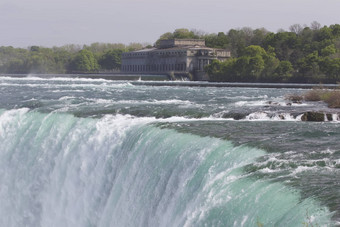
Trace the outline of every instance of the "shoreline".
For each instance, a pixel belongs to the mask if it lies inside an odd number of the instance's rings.
[[[314,84],[274,83],[260,83],[238,82],[219,82],[197,81],[173,81],[167,80],[165,75],[122,74],[114,74],[110,73],[104,74],[98,74],[92,73],[94,74],[0,74],[0,76],[17,78],[36,77],[49,79],[52,78],[79,78],[96,79],[115,80],[119,80],[130,81],[131,84],[138,86],[162,86],[195,87],[231,87],[254,88],[287,88],[304,89],[321,88],[334,89],[339,87],[339,84]]]
[[[284,88],[307,89],[318,88],[322,87],[323,88],[334,89],[340,86],[337,84],[298,84],[286,83],[288,84],[280,83],[249,83],[233,82],[227,83],[229,82],[200,82],[190,81],[186,82],[178,81],[173,81],[169,82],[163,81],[156,82],[152,81],[132,81],[134,82],[129,82],[134,85],[155,86],[178,86],[185,87],[183,86],[192,87],[230,87],[253,88]]]

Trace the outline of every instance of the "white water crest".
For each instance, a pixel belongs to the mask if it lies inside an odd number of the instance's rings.
[[[294,118],[291,114],[287,113],[277,113],[259,112],[254,112],[256,113],[252,113],[245,117],[245,120],[254,121],[293,121],[301,121],[301,118]]]
[[[93,82],[107,82],[107,80],[99,78],[95,79],[91,78],[80,78],[62,77],[53,77],[49,78],[39,77],[37,75],[33,74],[30,74],[25,77],[16,77],[4,76],[0,76],[0,80],[7,81],[51,81],[65,81],[70,82],[74,81]]]
[[[73,226],[217,226],[255,226],[260,223],[266,226],[301,226],[301,223],[324,225],[331,223],[329,210],[312,199],[302,199],[299,192],[281,183],[275,183],[265,179],[253,179],[252,174],[244,172],[244,168],[266,154],[264,150],[243,146],[236,146],[225,140],[182,133],[158,126],[159,122],[165,121],[152,118],[141,118],[119,115],[106,115],[98,119],[88,118],[78,118],[66,113],[41,113],[24,109],[0,110],[0,226]]]

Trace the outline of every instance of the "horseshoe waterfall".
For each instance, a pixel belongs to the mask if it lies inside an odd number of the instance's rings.
[[[340,226],[340,126],[336,116],[332,121],[318,122],[301,122],[301,114],[306,111],[315,110],[327,111],[328,107],[321,103],[288,103],[285,97],[290,94],[303,93],[301,89],[272,89],[175,86],[150,86],[136,82],[50,77],[41,78],[30,76],[19,78],[0,76],[0,226],[73,226],[85,227],[102,226],[306,226]]]

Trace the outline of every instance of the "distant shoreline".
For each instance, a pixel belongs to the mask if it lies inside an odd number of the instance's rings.
[[[254,88],[281,88],[304,89],[308,89],[324,87],[323,88],[333,89],[339,87],[339,85],[337,84],[296,84],[286,83],[288,84],[280,83],[239,83],[235,82],[231,83],[225,82],[194,82],[190,81],[186,82],[178,81],[168,81],[170,82],[164,81],[160,82],[160,81],[155,82],[151,81],[133,81],[135,82],[130,82],[134,85],[157,86],[177,86],[200,87],[231,87]]]
[[[27,77],[52,78],[81,78],[94,79],[117,80],[128,80],[132,84],[138,86],[138,85],[149,86],[174,86],[201,87],[232,87],[255,88],[286,88],[299,89],[326,88],[334,89],[339,87],[339,84],[305,84],[283,83],[257,83],[235,82],[218,82],[196,81],[168,81],[166,75],[152,75],[134,74],[106,73],[102,73],[98,74],[94,73],[90,73],[88,74],[0,74],[0,76],[9,77],[23,78]]]

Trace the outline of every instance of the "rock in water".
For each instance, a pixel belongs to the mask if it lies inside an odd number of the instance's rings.
[[[333,119],[333,118],[332,114],[329,113],[327,114],[326,115],[328,121],[332,121]]]
[[[306,112],[306,114],[305,112],[301,118],[302,121],[307,121],[320,122],[325,120],[325,118],[324,113],[318,112]]]

